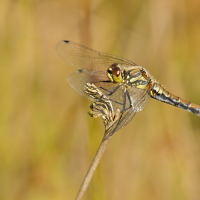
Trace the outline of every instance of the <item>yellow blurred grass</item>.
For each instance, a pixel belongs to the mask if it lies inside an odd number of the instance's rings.
[[[200,105],[200,83],[199,78],[200,70],[199,63],[200,41],[199,14],[200,2],[195,0],[189,1],[130,1],[74,1],[8,1],[0,2],[0,52],[1,56],[0,99],[0,199],[74,199],[80,185],[100,142],[104,130],[101,119],[91,119],[87,114],[89,102],[77,94],[69,86],[66,81],[67,76],[75,70],[59,58],[55,51],[55,46],[58,41],[66,39],[81,43],[97,50],[125,57],[148,69],[151,74],[172,93]],[[115,134],[94,176],[84,199],[135,199],[140,200],[149,199],[198,199],[199,195],[200,176],[199,163],[199,137],[200,125],[198,117],[174,107],[150,99],[145,109],[132,120],[130,124]]]

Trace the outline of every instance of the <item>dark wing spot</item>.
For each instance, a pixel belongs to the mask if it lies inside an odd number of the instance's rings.
[[[83,69],[79,69],[78,71],[77,69],[77,73],[82,73],[83,71]]]
[[[63,43],[69,43],[71,41],[65,40],[64,39]]]

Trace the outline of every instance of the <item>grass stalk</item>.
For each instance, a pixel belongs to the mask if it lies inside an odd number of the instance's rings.
[[[105,151],[110,140],[112,136],[105,134],[103,138],[96,154],[94,158],[86,175],[84,179],[77,195],[75,200],[81,200],[89,184],[96,169],[104,152]]]

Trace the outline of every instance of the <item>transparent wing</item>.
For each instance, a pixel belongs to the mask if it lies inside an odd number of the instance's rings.
[[[110,64],[117,63],[123,65],[127,67],[132,66],[137,66],[136,64],[126,59],[116,56],[104,53],[99,52],[74,42],[68,41],[60,41],[56,46],[56,50],[59,56],[68,63],[72,66],[79,69],[88,69],[88,71],[92,70],[94,74],[95,73],[98,73],[98,75],[105,74],[107,69],[112,65]]]
[[[128,98],[129,97],[125,96],[125,107],[126,111],[124,111],[122,116],[119,119],[112,127],[112,134],[122,128],[130,122],[137,112],[139,112],[143,110],[147,101],[149,97],[147,90],[144,90],[133,87],[132,87],[128,89],[128,90],[131,100],[133,106],[131,107],[130,108],[130,103]],[[80,94],[89,99],[93,101],[97,101],[89,96],[85,93],[83,89],[85,84],[88,83],[92,83],[96,81],[103,81],[109,79],[105,76],[96,76],[95,74],[91,75],[88,70],[78,70],[78,71],[70,75],[68,79],[70,86]],[[122,113],[124,106],[123,107],[124,102],[124,95],[122,87],[118,84],[117,84],[110,82],[101,82],[99,83],[94,83],[98,88],[100,90],[111,100],[113,107],[115,112],[118,108]],[[117,87],[118,89],[111,95],[109,95],[109,93],[116,89]]]
[[[123,114],[119,120],[112,126],[115,126],[114,128],[112,127],[112,132],[110,133],[111,135],[115,132],[127,125],[130,122],[137,112],[139,112],[143,110],[149,97],[147,90],[143,90],[134,88],[131,88],[129,91],[129,93],[131,97],[133,105],[132,107],[123,113]],[[108,129],[107,131],[109,131]]]
[[[128,90],[131,100],[133,106],[130,108],[130,103],[128,97],[124,95],[123,90],[119,83],[105,82],[98,82],[101,81],[109,81],[106,72],[108,68],[114,63],[117,63],[127,68],[137,66],[136,64],[126,59],[116,56],[104,53],[99,52],[79,44],[69,41],[62,41],[57,44],[56,49],[57,53],[61,56],[61,58],[71,65],[79,69],[78,71],[72,74],[68,77],[68,81],[71,87],[77,91],[80,94],[94,101],[95,100],[91,98],[83,91],[85,83],[94,83],[111,101],[115,112],[118,108],[122,113],[124,106],[124,100],[125,102],[125,110],[117,122],[113,125],[112,130],[112,134],[118,130],[128,124],[135,115],[135,114],[143,109],[147,101],[149,96],[146,90],[136,89],[138,88],[133,87]],[[116,91],[109,95],[114,89]]]
[[[106,75],[102,76],[98,76],[95,74],[90,74],[88,70],[77,70],[77,71],[71,74],[70,75],[67,80],[70,86],[77,92],[83,96],[91,100],[92,100],[84,91],[84,85],[87,83],[99,82],[100,81],[108,80],[107,76]]]
[[[133,107],[127,111],[120,121],[118,130],[119,129],[123,127],[129,123],[135,115],[137,113],[143,110],[147,102],[147,101],[149,98],[148,92],[145,90],[140,90],[140,92],[139,92],[134,96],[132,97],[136,97],[133,100]]]
[[[101,81],[108,81],[108,77],[105,75],[101,76],[97,76],[97,74],[91,74],[91,71],[89,71],[85,69],[81,70],[79,70],[69,76],[67,80],[70,86],[77,92],[83,96],[93,101],[95,100],[92,98],[84,92],[84,85],[87,83],[94,83],[98,88],[100,90],[106,95],[110,93],[112,91],[117,87],[120,85],[117,82],[116,84],[111,82],[98,82]],[[122,110],[123,98],[122,88],[121,90],[120,86],[113,94],[108,97],[113,101],[113,105],[114,109],[118,109]],[[114,103],[117,102],[119,103]]]

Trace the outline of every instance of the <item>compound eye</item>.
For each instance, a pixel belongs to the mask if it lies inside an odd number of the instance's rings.
[[[116,76],[117,77],[120,75],[121,71],[121,69],[119,68],[117,63],[113,63],[110,67],[111,70],[112,68],[112,75]]]
[[[117,63],[112,64],[110,67],[109,67],[107,71],[107,75],[111,82],[116,83],[118,83],[122,82],[123,78],[122,77],[121,69]]]
[[[121,69],[118,67],[116,66],[112,68],[112,75],[113,75],[117,77],[121,74]]]

